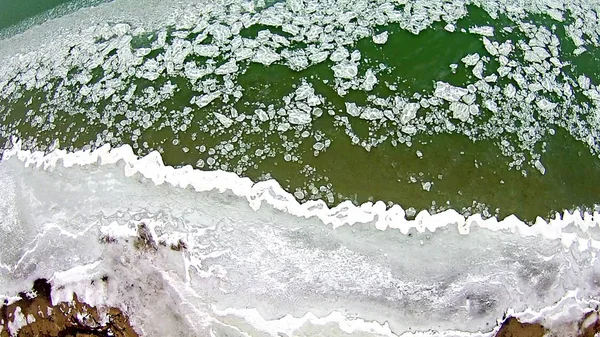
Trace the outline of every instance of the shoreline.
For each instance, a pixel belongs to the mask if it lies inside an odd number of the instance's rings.
[[[84,302],[80,301],[74,292],[72,302],[62,302],[52,305],[52,285],[45,279],[39,279],[35,281],[31,292],[23,292],[19,294],[20,299],[10,304],[0,306],[0,337],[19,336],[23,337],[46,336],[62,336],[85,337],[98,336],[135,337],[139,336],[131,325],[126,314],[119,309],[114,307],[102,308],[93,307]]]
[[[116,307],[94,307],[80,300],[75,292],[71,302],[60,302],[55,305],[52,304],[52,286],[47,279],[39,279],[34,282],[31,291],[18,293],[19,300],[7,305],[8,299],[0,308],[0,337],[11,337],[15,336],[26,337],[52,336],[71,337],[90,337],[94,336],[103,337],[142,337],[131,324],[127,313]],[[600,314],[598,309],[591,309],[585,315],[578,320],[565,323],[551,330],[546,328],[539,321],[527,322],[522,322],[514,316],[508,316],[489,332],[489,336],[500,337],[534,337],[555,336],[592,337],[600,333]],[[446,335],[443,332],[436,333],[429,329],[430,336]]]

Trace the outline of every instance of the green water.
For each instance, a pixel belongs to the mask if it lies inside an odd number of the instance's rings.
[[[326,112],[309,126],[285,131],[269,130],[265,123],[249,128],[247,124],[237,124],[221,130],[211,113],[230,109],[231,105],[217,99],[203,109],[189,103],[198,93],[189,80],[180,76],[168,76],[164,73],[156,80],[130,79],[127,88],[136,85],[135,95],[142,96],[146,88],[160,89],[169,81],[178,86],[178,90],[159,104],[104,100],[95,103],[76,100],[77,86],[70,87],[73,96],[58,104],[49,99],[63,83],[55,80],[51,89],[23,89],[21,94],[0,102],[0,121],[33,148],[46,149],[55,139],[59,139],[61,148],[78,149],[99,146],[96,135],[111,132],[116,137],[109,141],[113,145],[132,144],[140,156],[156,149],[160,151],[166,164],[177,166],[197,164],[216,157],[218,161],[209,168],[229,170],[257,180],[273,177],[290,192],[303,191],[301,200],[322,198],[334,205],[343,200],[351,200],[357,204],[377,200],[433,211],[453,208],[467,214],[479,212],[502,217],[513,214],[532,222],[536,216],[548,217],[565,209],[596,207],[600,193],[600,160],[587,146],[560,128],[552,135],[547,133],[543,136],[544,150],[539,150],[545,170],[544,176],[531,165],[509,166],[510,158],[501,154],[498,148],[499,138],[473,140],[463,135],[426,130],[410,138],[410,145],[386,141],[367,150],[351,141],[337,120]],[[461,63],[461,58],[472,53],[487,54],[478,35],[460,32],[461,28],[488,24],[496,27],[496,38],[518,40],[524,37],[517,32],[510,33],[500,30],[511,23],[505,18],[492,19],[481,9],[469,6],[469,16],[457,22],[454,34],[443,29],[445,24],[437,23],[417,36],[394,26],[384,27],[390,34],[389,40],[381,47],[368,38],[361,39],[353,47],[361,51],[360,75],[382,63],[394,70],[378,73],[379,84],[371,91],[350,89],[344,97],[338,95],[331,85],[335,80],[329,60],[297,72],[278,64],[267,66],[254,63],[244,67],[236,82],[244,90],[242,98],[233,105],[239,114],[254,115],[254,110],[272,104],[277,108],[283,106],[282,99],[304,81],[312,84],[316,92],[326,99],[323,110],[330,110],[338,116],[345,116],[345,102],[368,103],[370,94],[383,98],[400,93],[407,97],[432,91],[433,84],[438,80],[459,86],[473,79],[472,72]],[[16,4],[0,3],[0,27],[7,27],[66,2],[57,0],[41,3],[32,1]],[[575,48],[564,42],[563,47],[564,59],[573,65],[564,71],[587,74],[595,83],[598,71],[598,50],[593,48],[579,57],[567,55]],[[360,139],[384,137],[398,127],[390,123],[352,119],[352,130]],[[117,123],[138,123],[125,113],[127,109],[162,114],[149,128],[118,128]],[[267,28],[275,33],[286,34],[276,29],[263,26],[255,26],[240,33],[248,38]],[[104,69],[96,67],[89,85],[106,83]],[[155,34],[134,39],[132,44],[140,47],[149,46],[156,38]],[[297,160],[287,161],[281,145],[290,140]],[[330,147],[315,156],[313,144],[324,139],[330,141]],[[247,143],[246,151],[233,153],[221,149],[227,143],[235,149]],[[101,111],[124,109],[101,123]],[[209,61],[204,57],[190,55],[185,59],[201,65]],[[499,65],[492,59],[486,66],[486,73],[496,71]],[[71,69],[67,78],[78,77],[79,69]],[[556,35],[567,42],[564,31],[556,29]],[[420,109],[417,118],[426,117],[427,109]],[[549,18],[532,17],[539,25]],[[125,97],[127,89],[112,97]],[[190,34],[185,38],[192,41],[198,34]],[[497,83],[506,84],[511,80],[501,78]],[[455,72],[449,64],[461,64]],[[192,108],[188,114],[179,113],[187,107]],[[481,120],[486,120],[487,112],[483,108]],[[149,59],[161,50],[148,54]],[[0,137],[3,144],[8,138]],[[116,54],[109,53],[106,60]]]

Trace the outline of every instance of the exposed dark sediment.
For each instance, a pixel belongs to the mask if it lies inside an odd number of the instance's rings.
[[[10,304],[3,305],[0,309],[0,325],[2,329],[0,337],[10,337],[14,336],[25,337],[39,337],[43,336],[72,337],[109,336],[120,337],[135,337],[139,336],[129,322],[127,315],[118,308],[99,308],[91,306],[79,300],[75,293],[72,302],[62,302],[52,305],[51,294],[51,286],[44,278],[34,281],[33,292],[19,294],[20,299]],[[16,315],[23,315],[27,323],[13,331],[14,323],[19,320]]]
[[[0,324],[2,328],[0,337],[39,337],[43,336],[70,337],[90,337],[94,336],[137,337],[140,336],[132,327],[126,314],[118,308],[100,308],[91,306],[80,300],[75,293],[72,302],[62,302],[52,306],[50,283],[44,279],[35,280],[32,292],[18,294],[21,299],[9,304],[3,305],[0,309]],[[516,317],[507,317],[497,330],[496,337],[592,337],[600,332],[600,316],[597,310],[590,310],[580,321],[567,323],[552,330],[545,328],[542,324],[534,322],[520,322]],[[14,325],[19,319],[27,321],[22,324]],[[16,317],[22,314],[21,318]]]

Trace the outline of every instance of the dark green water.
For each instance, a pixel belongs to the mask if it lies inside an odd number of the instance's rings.
[[[61,149],[93,148],[107,141],[113,145],[132,144],[140,156],[159,149],[166,164],[178,166],[191,164],[202,168],[230,170],[257,180],[272,177],[301,199],[325,199],[332,205],[348,199],[358,203],[377,200],[433,211],[454,208],[466,214],[481,212],[502,217],[513,214],[529,221],[567,209],[596,207],[600,193],[600,160],[583,141],[551,123],[542,125],[544,132],[530,152],[523,150],[524,163],[512,166],[513,158],[502,154],[498,145],[504,140],[519,145],[519,133],[494,132],[493,114],[480,104],[481,114],[471,123],[470,136],[432,128],[443,124],[442,119],[429,121],[430,129],[423,129],[404,143],[391,141],[401,126],[387,121],[368,121],[348,116],[344,103],[370,104],[374,97],[385,99],[400,94],[404,97],[420,97],[432,92],[437,80],[462,87],[477,80],[460,59],[473,52],[490,58],[485,67],[485,75],[495,73],[500,65],[484,48],[481,36],[467,32],[473,25],[495,26],[494,42],[526,40],[524,33],[503,31],[502,27],[515,26],[504,16],[493,20],[484,10],[469,6],[469,15],[456,23],[456,32],[444,30],[445,23],[437,23],[416,35],[393,25],[377,27],[377,31],[389,31],[390,37],[384,45],[375,44],[371,38],[362,38],[347,49],[361,51],[359,78],[368,69],[378,69],[378,84],[369,92],[355,86],[342,96],[335,91],[334,63],[330,59],[297,72],[277,62],[269,66],[242,61],[233,81],[243,90],[243,96],[232,103],[219,98],[202,108],[189,102],[200,94],[195,82],[176,72],[162,72],[155,81],[128,76],[112,96],[94,101],[77,95],[83,88],[75,81],[82,73],[92,77],[86,85],[104,87],[116,77],[114,72],[100,64],[87,72],[77,67],[70,68],[65,79],[51,79],[52,87],[20,88],[15,95],[0,101],[0,120],[6,131],[0,141],[5,142],[9,132],[26,140],[29,147],[45,150],[58,138]],[[313,120],[312,124],[279,131],[269,122],[244,121],[223,129],[212,113],[227,113],[233,107],[239,115],[255,116],[255,111],[273,105],[274,110],[285,107],[284,98],[304,82],[310,83],[316,94],[323,96],[323,115]],[[532,23],[548,27],[561,40],[561,60],[571,65],[563,70],[574,78],[585,73],[596,84],[598,71],[598,49],[591,47],[582,56],[575,56],[563,29],[551,27],[557,23],[544,16],[531,17]],[[42,3],[31,1],[18,4],[0,3],[0,27],[7,27],[67,2],[58,0]],[[340,119],[343,115],[350,118],[352,132],[364,143],[381,137],[381,144],[372,147],[355,144]],[[224,54],[209,58],[192,54],[186,56],[185,61],[200,65],[225,63]],[[150,47],[157,39],[156,32],[132,37],[132,49]],[[286,36],[280,29],[259,25],[241,30],[240,35],[253,39],[262,29]],[[148,89],[162,90],[167,82],[178,86],[175,91],[154,103]],[[165,56],[165,48],[159,48],[144,56],[145,60]],[[539,155],[545,169],[544,175],[530,163]],[[313,144],[329,141],[330,146],[316,155]],[[424,120],[433,113],[422,107],[415,118]],[[167,45],[175,40],[173,27],[167,27]],[[502,87],[517,82],[501,77],[495,84]],[[106,62],[116,59],[118,53],[115,49],[104,56]],[[212,74],[207,76],[220,85],[227,79]],[[191,42],[200,35],[192,31],[182,39]],[[65,88],[70,93],[58,100],[54,98]],[[134,100],[122,100],[133,87]],[[143,116],[147,114],[153,116],[144,127]],[[510,122],[521,127],[521,119]],[[450,64],[460,64],[455,72]],[[211,43],[210,35],[202,44]],[[524,57],[516,51],[516,59]],[[542,97],[554,98],[554,93]]]

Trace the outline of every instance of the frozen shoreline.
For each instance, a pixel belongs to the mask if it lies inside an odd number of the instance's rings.
[[[19,150],[19,144],[5,152],[0,167],[0,184],[4,187],[1,208],[6,215],[1,224],[8,233],[0,244],[0,285],[9,297],[26,283],[42,277],[51,279],[56,288],[52,301],[70,301],[74,292],[84,303],[118,307],[131,316],[131,322],[149,336],[171,333],[182,336],[213,332],[238,334],[269,335],[318,332],[332,335],[363,334],[378,336],[411,335],[413,331],[447,331],[446,335],[469,336],[489,336],[505,311],[525,322],[539,322],[551,331],[579,319],[598,305],[597,292],[598,214],[565,214],[562,218],[529,227],[512,216],[500,222],[471,215],[468,220],[451,210],[431,216],[422,211],[413,222],[405,220],[400,205],[387,210],[380,204],[359,206],[341,205],[330,210],[320,203],[299,204],[273,181],[257,183],[223,172],[205,172],[186,168],[165,167],[157,153],[138,159],[127,145],[110,151],[107,146],[92,152],[54,151],[46,155]],[[162,324],[155,323],[157,313],[172,313]],[[99,282],[105,277],[114,282]]]

